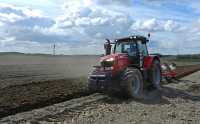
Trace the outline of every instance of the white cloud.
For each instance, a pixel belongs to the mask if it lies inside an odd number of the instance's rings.
[[[190,28],[188,29],[192,32],[190,33],[196,33],[200,32],[200,18],[198,19],[194,21],[193,21],[191,25],[189,25]]]
[[[67,21],[61,22],[56,22],[55,26],[56,24],[56,27],[61,28],[68,28],[73,26],[74,25],[72,21],[68,20]]]
[[[158,20],[154,18],[153,19],[143,20],[145,21],[138,20],[132,24],[131,29],[134,30],[151,31],[149,32],[153,31],[151,32],[162,31],[167,31],[172,32],[176,30],[178,30],[179,27],[178,24],[177,24],[172,20],[168,20],[166,21],[162,20]]]
[[[144,30],[156,30],[160,28],[158,23],[156,19],[149,19],[151,20],[144,21],[141,26],[141,29]]]
[[[37,43],[43,39],[46,39],[47,41],[47,38],[43,37],[41,32],[46,31],[44,30],[48,27],[50,27],[55,23],[54,20],[42,15],[42,13],[40,10],[24,7],[15,6],[10,4],[0,4],[0,27],[1,25],[0,34],[3,37],[13,37],[17,38],[14,40],[20,41],[38,40]],[[41,40],[40,40],[37,39],[41,39]]]
[[[81,6],[80,3],[72,2],[66,2],[62,8],[65,10],[64,13],[56,18],[56,23],[53,27],[58,31],[61,33],[60,31],[64,31],[65,33],[69,34],[69,32],[75,33],[70,35],[74,36],[76,34],[81,34],[81,36],[77,36],[77,35],[74,37],[84,37],[84,39],[80,38],[82,40],[86,39],[91,40],[95,40],[93,39],[98,38],[100,40],[104,39],[108,37],[113,38],[116,36],[120,36],[122,33],[126,34],[131,24],[132,20],[129,16],[120,11],[115,11],[106,9],[101,7],[85,6]],[[118,32],[115,31],[118,30]],[[72,5],[74,6],[69,6]]]
[[[164,28],[166,31],[171,31],[175,30],[178,26],[174,21],[170,20],[169,20],[165,23]]]
[[[88,7],[90,6],[84,6],[81,1],[79,2],[75,1],[71,1],[69,2],[65,2],[62,7],[62,9],[64,12],[64,18],[74,18],[87,16],[91,11],[92,10]]]
[[[90,18],[86,17],[81,17],[83,18],[77,18],[75,21],[76,26],[88,26],[92,23],[90,23]]]
[[[11,23],[24,19],[22,16],[17,15],[13,13],[6,14],[4,13],[0,13],[0,20],[4,22],[10,22]]]
[[[16,26],[29,27],[33,27],[35,25],[39,25],[43,26],[52,24],[53,22],[48,17],[44,16],[41,10],[29,8],[27,7],[23,7],[15,6],[11,4],[4,4],[0,3],[0,21],[4,23],[5,24],[12,26],[12,25]]]
[[[25,8],[27,9],[22,9],[22,10],[25,16],[26,15],[28,17],[44,17],[44,16],[41,10],[34,9],[36,10],[29,8]]]
[[[94,26],[103,25],[108,23],[110,21],[108,20],[110,19],[101,17],[98,17],[91,19],[91,24]]]
[[[100,38],[103,36],[102,33],[97,33],[96,32],[95,37]]]
[[[156,19],[152,18],[154,19],[145,20],[145,21],[138,20],[132,24],[131,29],[136,30],[142,30],[151,31],[155,31],[160,30],[161,26],[160,28],[160,24]]]
[[[122,5],[129,6],[133,4],[133,1],[131,0],[95,0],[93,1],[97,4],[104,5],[108,5],[112,4],[113,6],[113,4]]]
[[[4,25],[4,23],[0,21],[0,27]]]
[[[1,12],[6,12],[10,13],[13,12],[14,14],[28,17],[44,17],[44,16],[41,10],[29,8],[30,7],[21,7],[10,4],[8,4],[0,3],[0,8]]]

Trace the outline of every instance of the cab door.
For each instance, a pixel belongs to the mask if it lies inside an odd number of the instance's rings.
[[[139,64],[142,69],[144,64],[143,61],[144,63],[144,58],[148,56],[149,55],[148,52],[147,48],[146,43],[143,42],[139,40],[137,41],[137,45],[139,53]]]
[[[135,41],[129,42],[127,46],[129,48],[124,48],[127,49],[128,56],[130,61],[132,65],[139,67],[140,62],[139,59],[139,53],[137,43]]]

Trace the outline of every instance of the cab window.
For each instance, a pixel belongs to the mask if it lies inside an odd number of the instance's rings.
[[[148,56],[148,53],[146,44],[143,44],[142,41],[138,41],[137,43],[138,43],[139,52],[143,54],[144,56]]]
[[[126,53],[130,56],[136,56],[137,54],[137,47],[136,43],[132,42],[127,43],[129,42],[120,42],[122,43],[118,43],[116,44],[115,53]]]

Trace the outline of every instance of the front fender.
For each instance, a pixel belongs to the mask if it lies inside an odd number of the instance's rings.
[[[150,69],[152,64],[154,60],[156,60],[160,61],[159,57],[157,56],[145,56],[144,59],[144,64],[143,62],[144,66],[145,71],[146,70]]]

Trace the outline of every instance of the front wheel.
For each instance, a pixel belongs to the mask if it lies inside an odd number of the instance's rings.
[[[141,72],[138,69],[134,68],[127,68],[124,72],[122,78],[121,84],[125,93],[126,96],[133,98],[140,99],[142,98],[143,90],[143,80]]]

